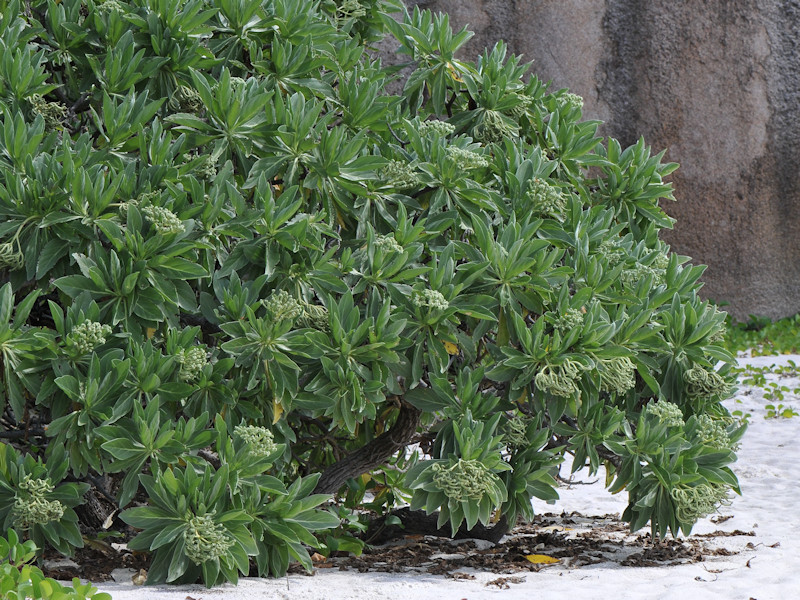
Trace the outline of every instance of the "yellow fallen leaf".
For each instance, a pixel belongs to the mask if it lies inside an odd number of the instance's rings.
[[[541,528],[541,531],[549,531],[553,532],[560,531],[570,531],[573,529],[558,525],[549,525],[551,526],[546,526]]]
[[[447,341],[443,341],[443,344],[446,350],[449,355],[457,355],[459,354],[459,350],[457,345],[451,342]]]
[[[278,400],[273,400],[273,420],[272,425],[276,424],[280,419],[284,411],[283,407]]]
[[[560,559],[554,558],[546,555],[536,554],[531,554],[529,555],[525,555],[525,558],[530,562],[534,564],[553,564],[559,562]]]
[[[156,329],[155,328],[147,327],[146,330],[146,335],[147,339],[151,339],[155,333],[156,331]]]

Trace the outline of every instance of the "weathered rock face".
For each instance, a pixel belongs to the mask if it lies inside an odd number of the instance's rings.
[[[675,229],[664,236],[674,250],[708,266],[703,292],[707,298],[731,303],[726,309],[741,320],[751,313],[776,318],[800,312],[800,0],[708,0],[702,3],[667,0],[436,0],[416,3],[425,8],[449,13],[454,28],[466,26],[477,33],[463,52],[470,60],[502,38],[508,42],[511,51],[534,61],[534,72],[557,88],[566,87],[585,98],[584,116],[605,121],[600,133],[617,138],[626,146],[642,135],[654,149],[668,148],[667,158],[682,165],[672,177],[678,202],[663,206],[678,222]]]

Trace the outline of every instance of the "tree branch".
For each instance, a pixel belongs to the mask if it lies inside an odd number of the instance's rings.
[[[420,420],[420,411],[408,403],[401,402],[400,410],[394,424],[390,429],[360,448],[324,470],[313,493],[332,494],[337,492],[348,479],[358,476],[383,464],[395,453],[406,446],[415,436]]]

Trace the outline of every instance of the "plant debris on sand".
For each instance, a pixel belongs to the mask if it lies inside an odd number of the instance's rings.
[[[708,557],[734,555],[736,551],[718,547],[712,548],[705,542],[710,538],[755,535],[746,531],[717,532],[676,539],[653,540],[650,534],[631,534],[628,526],[615,515],[589,516],[576,512],[558,514],[550,513],[538,515],[532,523],[519,526],[497,543],[473,539],[456,540],[432,535],[409,535],[384,544],[366,547],[360,557],[344,553],[330,557],[314,556],[316,569],[336,568],[361,572],[423,572],[459,580],[473,578],[465,569],[502,574],[539,571],[544,568],[560,567],[572,569],[602,563],[614,563],[628,567],[658,567],[705,561]],[[74,561],[46,561],[46,576],[64,580],[77,576],[98,582],[111,580],[113,570],[125,568],[138,572],[149,567],[147,555],[103,542],[94,542],[77,552]],[[506,590],[509,583],[518,583],[515,577],[502,577],[490,583]],[[556,560],[550,563],[531,562],[530,556],[545,556]],[[290,572],[301,574],[307,573],[297,564],[290,567]]]
[[[617,515],[588,516],[574,512],[558,514],[550,513],[538,515],[532,523],[517,527],[497,544],[481,540],[459,540],[427,535],[413,535],[378,546],[367,547],[361,556],[331,557],[314,564],[318,568],[335,568],[365,572],[422,572],[445,575],[457,579],[468,578],[460,569],[469,569],[505,574],[530,571],[534,572],[557,565],[568,568],[611,562],[624,566],[641,567],[666,566],[702,561],[711,556],[728,556],[736,552],[722,548],[712,548],[704,542],[710,535],[655,540],[648,534],[631,534],[628,525],[620,521]],[[529,557],[542,555],[558,560],[549,564],[532,561]],[[751,532],[736,531],[736,535],[751,536]]]

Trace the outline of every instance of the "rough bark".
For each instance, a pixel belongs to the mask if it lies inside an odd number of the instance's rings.
[[[406,446],[414,437],[420,422],[420,411],[408,403],[402,402],[395,424],[388,430],[370,442],[324,470],[314,491],[316,493],[331,494],[336,493],[347,480],[367,472],[383,464],[395,453]]]

